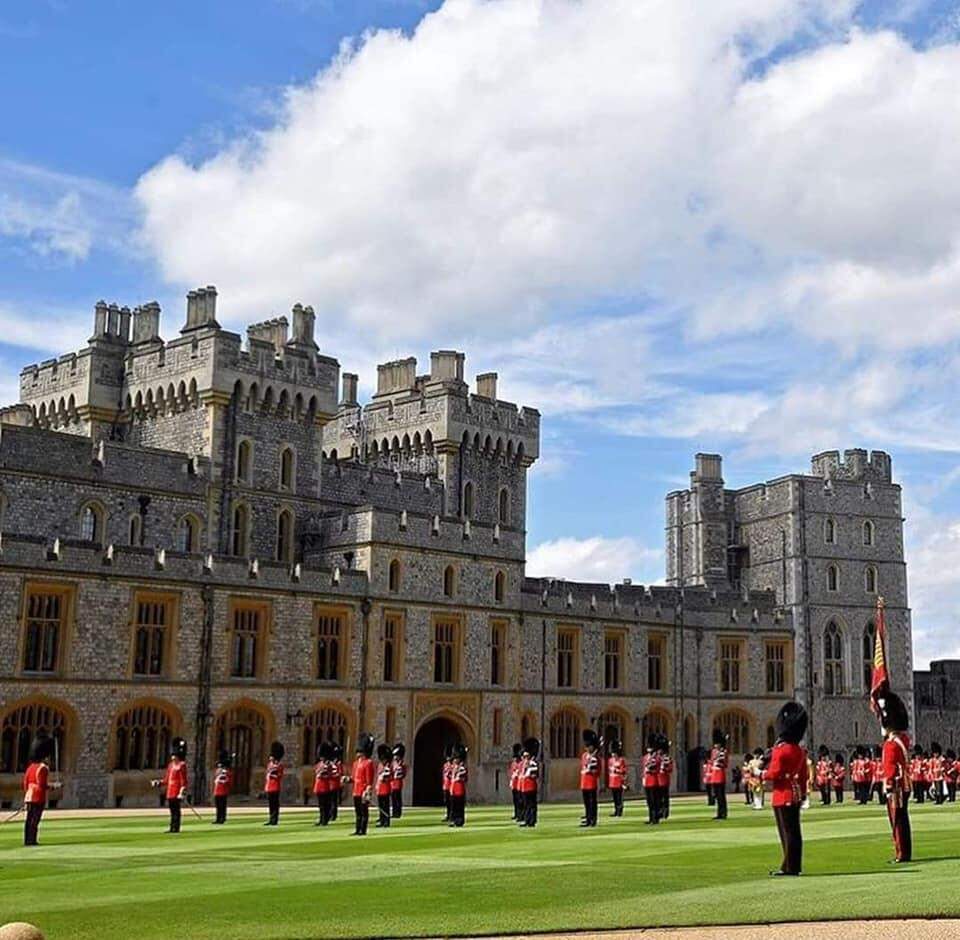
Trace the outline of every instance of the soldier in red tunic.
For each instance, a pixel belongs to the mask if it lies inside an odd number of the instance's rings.
[[[525,828],[535,828],[538,820],[538,793],[540,773],[540,741],[534,737],[529,737],[523,743],[523,749],[520,782],[520,787],[523,798],[523,819],[518,827]]]
[[[912,839],[908,808],[910,792],[909,761],[910,741],[908,733],[908,712],[901,698],[892,692],[887,692],[877,699],[884,739],[881,762],[881,774],[895,850],[894,863],[904,863],[912,860]]]
[[[788,702],[781,708],[776,721],[777,741],[769,756],[769,760],[764,759],[766,766],[762,776],[772,784],[772,803],[783,853],[781,867],[769,873],[775,876],[800,876],[802,868],[802,840],[800,808],[807,794],[808,778],[807,752],[799,745],[807,729],[808,717],[804,708],[799,702]]]
[[[709,752],[704,748],[699,748],[700,756],[701,783],[704,788],[707,798],[707,805],[712,808],[715,804],[715,797],[712,785],[710,782],[711,772],[709,757]]]
[[[882,747],[876,746],[873,749],[873,754],[871,762],[871,771],[872,781],[871,794],[876,794],[878,803],[883,804],[885,799],[884,795],[883,784],[882,755]]]
[[[957,789],[958,776],[960,776],[960,767],[957,766],[957,757],[956,752],[952,749],[947,749],[945,752],[944,771],[947,791],[947,798],[950,803],[955,802]]]
[[[710,753],[709,762],[709,774],[708,781],[712,788],[717,809],[715,819],[720,820],[727,819],[726,778],[728,758],[727,745],[728,736],[719,728],[715,728],[713,732],[713,746]]]
[[[628,785],[628,771],[627,762],[623,754],[623,744],[619,741],[612,741],[610,747],[610,755],[607,761],[607,785],[610,791],[613,803],[612,817],[623,817],[623,794]]]
[[[327,826],[331,819],[331,780],[333,768],[332,755],[332,746],[330,742],[321,742],[316,749],[316,762],[314,766],[314,777],[313,792],[316,798],[318,810],[318,817],[315,826]]]
[[[379,816],[377,824],[378,828],[388,828],[391,822],[390,811],[390,803],[392,768],[392,754],[389,745],[380,744],[377,749],[378,764],[377,769],[376,795],[378,804]]]
[[[641,771],[642,775],[642,781],[648,812],[647,825],[659,824],[660,818],[659,796],[658,792],[660,756],[659,751],[659,734],[651,733],[648,737],[646,749],[642,761]]]
[[[665,735],[660,735],[659,762],[657,773],[657,780],[659,815],[662,820],[668,819],[670,814],[670,786],[674,767],[673,760],[670,753],[671,743]]]
[[[598,808],[598,794],[600,771],[599,739],[596,733],[591,729],[585,729],[582,733],[584,748],[580,762],[580,787],[584,811],[580,824],[581,827],[593,827],[597,826]]]
[[[338,743],[331,743],[331,770],[329,804],[331,822],[336,821],[338,817],[338,811],[342,795],[343,783],[350,780],[344,776],[343,749]]]
[[[834,757],[831,776],[835,802],[842,805],[844,797],[844,782],[846,775],[846,770],[844,754],[837,752]]]
[[[165,793],[170,816],[170,822],[167,833],[179,833],[181,827],[182,801],[187,798],[188,782],[188,773],[186,761],[187,749],[186,741],[181,737],[174,737],[171,742],[171,757],[167,765],[163,778],[153,781],[153,786],[162,787]]]
[[[228,799],[232,789],[233,778],[232,763],[232,756],[228,750],[221,750],[219,754],[213,777],[213,795],[215,810],[214,824],[226,824]]]
[[[366,836],[369,819],[369,808],[373,795],[375,770],[372,758],[374,746],[374,740],[372,736],[366,733],[361,733],[358,738],[355,758],[350,775],[353,782],[353,796],[356,822],[354,836]]]
[[[523,802],[520,787],[520,775],[522,764],[522,744],[514,743],[512,751],[513,756],[508,766],[509,781],[513,805],[513,821],[517,822],[521,821],[523,813]]]
[[[405,779],[407,775],[407,766],[405,762],[405,745],[401,742],[397,742],[393,748],[392,754],[393,758],[391,784],[391,813],[394,818],[402,817],[403,801],[403,788]]]
[[[444,814],[443,821],[450,822],[450,776],[452,769],[452,746],[447,746],[444,750],[444,758],[441,770],[442,799],[443,799]]]
[[[282,789],[282,782],[285,770],[282,760],[286,751],[281,741],[274,741],[271,745],[265,775],[265,792],[268,803],[268,821],[263,825],[276,827],[279,823],[280,801]]]
[[[946,791],[944,781],[944,760],[941,746],[936,742],[932,742],[930,756],[928,761],[927,780],[931,798],[938,806],[946,800]]]
[[[468,778],[467,757],[467,748],[461,744],[457,744],[453,751],[451,764],[450,785],[450,796],[451,818],[448,826],[460,828],[465,824],[465,808]]]
[[[909,764],[910,775],[912,784],[912,794],[916,804],[921,804],[925,801],[926,779],[926,768],[927,764],[923,748],[919,744],[914,747]]]
[[[853,786],[854,798],[858,804],[865,805],[868,799],[867,784],[867,770],[868,764],[864,748],[859,745],[855,749],[853,759],[850,766],[851,779]]]
[[[24,846],[34,846],[38,844],[38,832],[49,789],[59,789],[62,784],[49,782],[49,761],[54,748],[54,740],[43,733],[37,735],[30,752],[30,761],[23,776],[24,804],[26,811],[24,834]]]
[[[820,799],[821,805],[830,805],[831,799],[832,775],[832,763],[830,759],[828,749],[825,745],[821,745],[818,751],[818,758],[816,766],[816,786],[820,793]]]

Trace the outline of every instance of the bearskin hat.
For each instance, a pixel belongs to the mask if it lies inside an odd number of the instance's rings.
[[[834,757],[834,762],[838,764],[845,764],[845,758],[843,754],[839,752],[837,752]]]
[[[512,749],[513,759],[518,760],[522,756],[523,750],[523,745],[518,742],[513,744]]]
[[[330,757],[334,760],[341,760],[343,755],[343,749],[341,745],[335,742],[330,742]]]
[[[37,735],[32,744],[30,750],[29,758],[31,762],[40,762],[46,760],[53,754],[54,748],[54,739],[42,732]]]
[[[808,723],[808,713],[801,703],[794,701],[789,701],[784,704],[779,711],[776,719],[775,730],[777,739],[787,743],[798,744],[803,738],[806,732]]]
[[[186,758],[187,754],[187,743],[185,739],[181,737],[174,737],[171,742],[170,750],[172,755],[182,760]]]
[[[377,756],[380,761],[385,762],[391,760],[392,754],[389,745],[382,743],[377,748]]]
[[[453,758],[461,762],[466,762],[468,750],[464,744],[457,744],[453,749]]]
[[[942,750],[941,745],[937,742],[931,742],[930,749],[931,754],[939,756],[942,755]]]
[[[950,760],[956,760],[956,754],[953,749],[948,748],[945,752],[944,756]]]
[[[887,692],[877,698],[877,703],[880,714],[880,722],[883,729],[894,732],[906,732],[909,725],[909,718],[906,706],[901,698],[895,692]]]
[[[872,758],[878,759],[882,757],[882,746],[877,745],[872,748]]]
[[[281,761],[285,753],[284,745],[279,741],[274,740],[271,744],[269,751],[270,757],[277,761]]]
[[[609,744],[610,753],[613,755],[618,757],[623,756],[624,747],[622,741],[615,739]]]
[[[322,741],[317,745],[316,752],[316,761],[318,762],[331,759],[332,755],[332,743],[328,741]]]
[[[233,755],[226,749],[220,749],[218,756],[217,765],[228,769],[232,767],[232,759]]]
[[[716,746],[725,746],[727,742],[728,737],[724,731],[718,727],[714,727],[712,734],[712,743]]]
[[[582,739],[585,746],[595,748],[599,747],[599,738],[595,731],[588,728],[583,730],[582,735]]]
[[[759,758],[763,757],[764,753],[764,749],[758,747],[753,750],[753,755],[755,758]]]
[[[753,757],[753,753],[749,751],[744,754],[743,762],[745,763],[750,761]]]
[[[818,749],[818,758],[824,758],[829,756],[829,750],[826,745],[821,745]]]
[[[913,749],[913,757],[919,757],[923,756],[924,752],[922,747],[920,744],[916,744]]]
[[[659,735],[655,732],[651,732],[647,737],[646,750],[651,751],[657,750],[659,743]]]
[[[523,750],[532,757],[538,757],[540,752],[540,743],[538,739],[534,737],[529,737],[523,741]]]
[[[368,758],[372,757],[374,749],[374,736],[362,731],[358,737],[356,748],[356,752],[363,755]]]
[[[401,760],[405,757],[405,746],[402,742],[398,742],[394,745],[392,753],[394,757]]]

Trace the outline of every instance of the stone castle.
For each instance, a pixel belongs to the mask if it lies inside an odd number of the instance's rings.
[[[357,378],[317,348],[311,307],[248,328],[246,340],[218,325],[214,287],[191,291],[178,338],[160,339],[160,306],[96,305],[93,334],[84,349],[22,370],[20,402],[0,413],[0,804],[15,802],[29,741],[41,729],[55,735],[64,806],[130,806],[154,801],[148,782],[165,762],[171,735],[188,738],[196,799],[206,799],[214,756],[224,746],[235,753],[239,794],[259,791],[268,743],[277,737],[286,746],[288,799],[304,799],[318,741],[335,738],[349,750],[360,730],[407,743],[411,764],[408,799],[429,804],[438,798],[442,746],[458,738],[470,748],[472,798],[508,800],[506,766],[513,742],[532,733],[543,737],[548,795],[566,797],[576,788],[581,731],[588,726],[622,739],[635,765],[648,731],[666,731],[678,755],[677,789],[699,788],[697,751],[720,726],[736,752],[771,743],[776,710],[794,694],[812,709],[811,740],[839,748],[877,737],[865,692],[876,596],[885,595],[893,675],[911,701],[911,651],[900,498],[888,455],[856,450],[815,456],[812,471],[735,491],[724,488],[720,457],[698,454],[689,489],[667,495],[667,583],[663,586],[582,583],[525,577],[526,472],[539,456],[540,414],[499,398],[496,374],[479,375],[470,391],[462,352],[434,351],[426,375],[412,358],[380,365],[371,402],[357,402]]]

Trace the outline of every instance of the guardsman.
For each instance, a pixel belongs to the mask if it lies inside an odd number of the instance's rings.
[[[867,780],[867,761],[865,755],[864,749],[860,744],[855,749],[853,758],[850,769],[855,801],[862,805],[866,803],[868,794],[865,792]]]
[[[330,822],[337,820],[344,782],[349,782],[349,776],[344,776],[343,749],[339,743],[331,743],[331,764],[332,768],[330,786]]]
[[[764,752],[760,748],[756,748],[751,756],[750,764],[751,788],[751,805],[754,810],[762,810],[764,806],[764,799],[765,795],[763,777],[764,758],[765,758]]]
[[[670,753],[671,743],[665,735],[660,735],[659,761],[657,772],[658,803],[660,819],[664,820],[668,819],[670,814],[670,788],[674,767],[673,760]]]
[[[947,798],[950,803],[955,802],[957,789],[958,777],[960,774],[960,768],[957,764],[957,757],[956,752],[952,749],[946,749],[945,754],[944,769],[947,792]]]
[[[740,779],[742,783],[745,797],[745,803],[748,807],[753,805],[752,766],[754,756],[752,752],[748,752],[744,755],[740,770]]]
[[[582,733],[584,748],[580,763],[580,787],[584,811],[584,815],[580,822],[581,827],[593,827],[597,826],[598,808],[598,795],[600,772],[600,757],[598,751],[600,742],[596,733],[591,729],[585,729]]]
[[[215,810],[214,824],[226,824],[228,800],[231,793],[233,781],[232,756],[228,750],[220,750],[213,778],[213,795]]]
[[[715,796],[713,788],[710,782],[711,774],[709,755],[709,751],[705,748],[700,748],[700,759],[701,783],[704,788],[707,798],[707,805],[712,808],[715,804]]]
[[[30,760],[24,774],[22,783],[24,792],[23,801],[25,808],[24,846],[34,846],[38,844],[38,830],[47,799],[48,790],[61,788],[60,782],[50,783],[49,778],[49,761],[54,749],[54,740],[41,732],[33,742],[30,752]]]
[[[379,814],[377,828],[388,828],[391,822],[390,811],[390,805],[392,770],[392,754],[390,746],[384,743],[379,745],[377,749],[378,764],[376,774],[376,792]]]
[[[777,739],[762,776],[772,784],[772,804],[783,854],[781,867],[769,873],[774,876],[800,876],[802,868],[802,838],[800,809],[806,797],[808,784],[808,760],[806,750],[799,745],[807,729],[808,718],[806,711],[800,703],[792,701],[783,706],[777,716],[776,729]]]
[[[369,820],[369,809],[373,794],[375,771],[372,757],[374,746],[374,738],[367,733],[361,733],[358,738],[355,758],[351,770],[352,788],[356,822],[353,836],[366,836]]]
[[[915,803],[922,804],[925,798],[926,782],[926,763],[924,751],[921,745],[917,744],[913,749],[909,765],[910,774],[912,785],[912,795]]]
[[[187,751],[186,741],[181,737],[174,737],[171,742],[171,756],[162,779],[152,781],[154,786],[162,787],[165,792],[170,818],[168,833],[179,833],[181,827],[182,801],[187,798],[188,782],[188,773],[186,761]]]
[[[448,826],[459,828],[464,826],[465,820],[465,809],[468,779],[467,756],[467,749],[463,744],[459,744],[454,747],[452,755],[450,782],[450,798],[451,818]]]
[[[727,735],[719,728],[715,728],[712,737],[713,744],[709,759],[709,781],[712,787],[717,809],[715,819],[722,820],[727,818],[726,780],[728,757],[727,746]]]
[[[520,788],[520,776],[522,764],[523,747],[519,742],[513,744],[512,752],[513,756],[508,767],[509,780],[513,806],[513,821],[520,822],[523,814],[523,800]]]
[[[314,766],[314,775],[313,792],[316,798],[318,813],[318,817],[315,826],[325,826],[329,824],[331,817],[330,809],[331,803],[331,778],[332,774],[331,743],[321,741],[316,750],[316,762]]]
[[[931,797],[938,806],[945,801],[946,796],[944,778],[944,762],[942,749],[938,742],[932,742],[930,756],[928,761],[927,780]]]
[[[846,767],[843,753],[837,752],[834,756],[834,760],[832,768],[832,784],[836,804],[842,804],[844,796],[844,783],[846,775]]]
[[[402,817],[403,801],[403,788],[405,779],[407,775],[407,766],[405,762],[405,745],[401,742],[397,742],[393,748],[392,754],[391,799],[391,813],[394,818]]]
[[[443,799],[444,813],[443,822],[450,822],[450,777],[452,770],[452,746],[448,745],[444,750],[444,758],[441,770],[442,795]]]
[[[892,692],[887,692],[877,698],[884,743],[882,748],[881,767],[883,786],[892,833],[895,851],[893,863],[898,864],[912,861],[912,841],[908,807],[910,792],[909,764],[910,742],[908,731],[908,712],[901,698]]]
[[[285,769],[282,762],[285,752],[284,745],[279,741],[274,741],[271,745],[265,773],[265,784],[264,788],[268,804],[268,821],[263,825],[276,827],[279,823],[280,801],[284,773]]]
[[[659,735],[655,733],[649,733],[646,748],[643,756],[641,768],[642,776],[642,783],[648,811],[647,825],[657,825],[660,821],[660,812],[658,786],[659,782],[659,765],[660,761],[659,746]]]
[[[624,791],[628,786],[628,769],[627,762],[623,754],[623,745],[621,741],[616,740],[610,743],[610,755],[607,761],[607,785],[610,791],[613,803],[612,817],[623,817],[623,797]]]
[[[883,779],[882,753],[883,749],[879,746],[873,747],[873,754],[871,762],[872,784],[871,794],[876,794],[878,803],[885,803]]]
[[[820,793],[820,799],[821,805],[830,805],[831,799],[832,775],[832,763],[829,756],[829,750],[825,745],[821,745],[818,750],[818,758],[816,766],[816,786]]]
[[[538,820],[538,795],[540,772],[540,741],[534,737],[528,737],[523,743],[522,761],[520,787],[523,798],[523,819],[519,825],[522,828],[535,828]]]

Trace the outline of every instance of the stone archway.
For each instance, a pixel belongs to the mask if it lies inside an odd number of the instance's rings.
[[[440,713],[426,720],[417,731],[414,740],[413,769],[413,803],[417,805],[438,806],[442,804],[442,767],[446,750],[453,745],[459,744],[470,745],[469,731],[463,723],[448,713]]]

